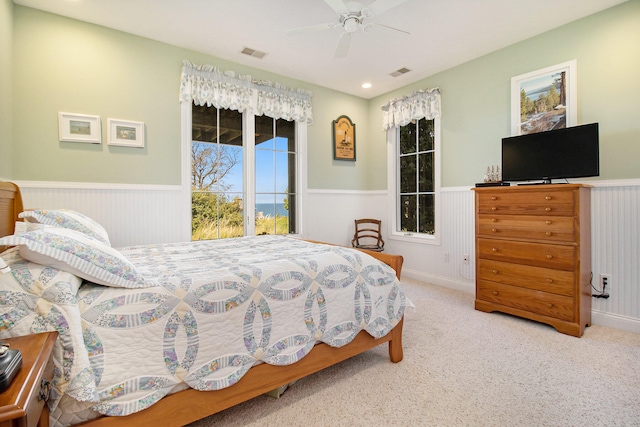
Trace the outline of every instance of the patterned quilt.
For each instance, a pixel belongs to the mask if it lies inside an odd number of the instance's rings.
[[[402,318],[407,301],[393,270],[364,253],[347,248],[310,243],[284,236],[258,236],[233,239],[128,247],[119,251],[157,286],[137,289],[126,289],[80,282],[75,276],[23,260],[15,248],[2,255],[13,271],[0,277],[0,338],[56,329],[61,334],[54,352],[56,368],[50,408],[55,412],[61,400],[83,402],[93,410],[106,415],[127,415],[148,407],[173,390],[186,386],[201,390],[215,390],[233,385],[255,364],[289,365],[304,357],[319,341],[337,347],[347,344],[362,330],[375,337],[385,336]]]

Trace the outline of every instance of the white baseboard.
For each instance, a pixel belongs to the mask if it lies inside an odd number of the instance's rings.
[[[596,325],[603,326],[639,334],[640,334],[640,319],[608,313],[596,310],[592,310],[592,324]]]
[[[608,313],[597,310],[592,310],[592,324],[611,328],[634,333],[640,334],[640,319]],[[434,276],[419,271],[407,269],[402,269],[402,276],[411,279],[469,293],[475,293],[475,283],[452,280],[448,278]]]
[[[424,282],[452,289],[474,294],[475,292],[475,283],[453,280],[449,278],[432,275],[419,271],[402,268],[402,276],[407,278]]]

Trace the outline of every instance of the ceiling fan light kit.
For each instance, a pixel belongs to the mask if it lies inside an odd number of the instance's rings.
[[[376,27],[408,35],[408,32],[379,23],[364,23],[365,19],[372,18],[382,13],[407,1],[408,0],[377,0],[365,7],[356,1],[349,1],[350,9],[343,0],[324,0],[327,5],[333,9],[338,16],[338,21],[324,24],[318,24],[291,30],[288,32],[290,35],[319,30],[330,29],[341,25],[344,31],[341,35],[333,57],[338,58],[345,57],[348,52],[351,40],[351,36],[360,29],[365,33],[371,32]]]

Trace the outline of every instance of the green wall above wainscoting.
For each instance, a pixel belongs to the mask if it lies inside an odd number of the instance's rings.
[[[578,123],[600,122],[601,138],[601,180],[640,178],[640,123],[637,105],[640,93],[640,0],[634,0],[446,70],[383,96],[367,100],[148,39],[13,4],[10,0],[1,0],[0,21],[2,40],[0,44],[0,89],[4,90],[0,106],[0,150],[0,176],[17,180],[179,185],[180,181],[180,107],[178,96],[182,61],[186,59],[196,64],[206,64],[313,92],[314,123],[308,127],[308,188],[313,189],[359,190],[386,190],[386,135],[382,128],[381,106],[390,99],[419,89],[440,87],[442,94],[442,186],[471,186],[482,179],[487,166],[500,163],[500,138],[510,135],[510,78],[521,74],[576,59],[578,75]],[[96,145],[58,141],[57,115],[60,111],[101,116],[102,144]],[[357,126],[357,162],[333,161],[330,121],[347,114]],[[146,144],[144,149],[107,146],[107,117],[145,122]],[[3,96],[8,87],[14,88],[11,97]],[[5,58],[12,58],[12,68],[6,66]]]

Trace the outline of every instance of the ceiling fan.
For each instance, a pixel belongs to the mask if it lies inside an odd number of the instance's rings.
[[[337,22],[333,22],[308,26],[290,30],[286,33],[293,35],[309,32],[329,29],[341,26],[344,30],[340,37],[339,41],[334,54],[334,58],[341,58],[347,56],[351,42],[352,36],[360,29],[364,32],[370,32],[374,27],[392,31],[398,33],[409,35],[411,33],[379,23],[365,23],[366,20],[378,15],[407,1],[408,0],[376,0],[367,6],[363,6],[360,2],[354,1],[332,0],[324,0],[326,4],[334,10],[338,16]]]

